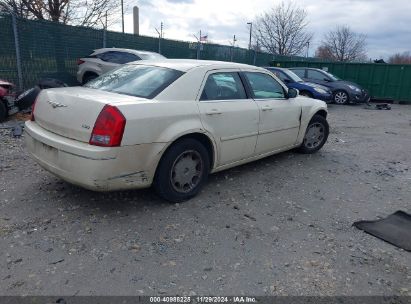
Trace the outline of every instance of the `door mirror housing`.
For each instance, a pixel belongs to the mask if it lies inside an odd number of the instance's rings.
[[[286,78],[282,81],[284,81],[284,83],[289,83],[292,81],[290,79]]]
[[[290,88],[288,89],[287,98],[296,98],[299,94],[299,90],[294,88]]]

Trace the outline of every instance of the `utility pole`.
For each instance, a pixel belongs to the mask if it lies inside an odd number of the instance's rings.
[[[160,29],[160,31],[156,30],[158,29],[156,27],[155,29],[159,35],[158,48],[158,53],[161,54],[161,40],[163,37],[163,22],[161,22]]]
[[[201,45],[201,34],[202,36],[201,31],[200,29],[199,34],[199,35],[197,47],[197,59],[200,59]]]
[[[237,40],[236,41],[236,37],[234,34],[233,39],[233,41],[231,45],[231,57],[230,55],[231,59],[230,57],[231,62],[233,61],[234,49],[235,43]]]
[[[308,58],[309,54],[309,49],[310,43],[311,42],[307,41],[307,45],[306,58]]]
[[[124,9],[123,0],[121,0],[121,8],[122,24],[122,33],[124,33]]]
[[[252,24],[253,26],[252,22],[249,22],[246,24],[250,25],[249,40],[249,50],[251,49],[252,35]]]

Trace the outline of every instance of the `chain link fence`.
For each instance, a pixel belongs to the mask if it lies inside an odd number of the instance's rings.
[[[0,14],[0,78],[16,83],[20,89],[28,88],[36,84],[39,79],[50,77],[58,79],[72,85],[78,84],[75,78],[77,67],[77,59],[88,55],[95,49],[106,47],[113,47],[152,51],[157,52],[159,47],[159,39],[151,37],[80,27],[70,26],[48,21],[37,21],[18,18],[9,14]],[[274,59],[272,55],[241,48],[212,44],[201,44],[199,48],[197,43],[188,42],[165,39],[161,39],[161,53],[168,58],[202,59],[239,62],[261,66],[268,66],[270,61]]]

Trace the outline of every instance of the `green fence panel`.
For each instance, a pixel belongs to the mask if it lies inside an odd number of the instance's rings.
[[[0,75],[0,79],[4,79],[17,84],[18,80],[17,69],[16,57],[15,46],[12,23],[12,19],[10,15],[0,15]]]
[[[308,67],[325,69],[342,79],[351,81],[357,83],[369,91],[372,97],[378,99],[391,99],[397,101],[411,102],[411,65],[386,64],[366,63],[351,63],[331,62],[292,60],[280,60],[276,59],[271,61],[270,65],[288,68],[293,67]]]
[[[22,78],[22,87],[28,88],[36,84],[39,79],[48,77],[57,78],[72,85],[76,84],[77,59],[89,55],[93,50],[104,47],[128,48],[158,52],[159,39],[155,37],[138,36],[130,34],[100,30],[90,28],[70,26],[48,21],[38,21],[16,18],[20,47]],[[11,15],[0,14],[0,42],[0,77],[18,84],[17,62],[12,19]],[[212,44],[201,44],[200,59],[230,61],[267,66],[272,59],[271,55],[258,52],[255,57],[254,51],[235,47]],[[178,58],[197,59],[197,43],[165,39],[161,39],[161,53],[169,58]]]

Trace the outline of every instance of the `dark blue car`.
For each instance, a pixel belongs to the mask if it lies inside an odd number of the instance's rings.
[[[331,102],[333,96],[331,90],[324,86],[317,84],[309,82],[304,82],[301,78],[291,71],[287,69],[283,68],[273,67],[266,67],[266,69],[273,73],[280,79],[281,79],[288,88],[294,88],[299,90],[300,95],[321,100],[327,102]]]

